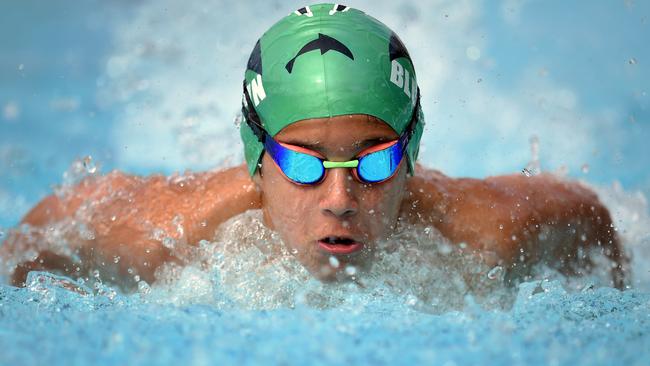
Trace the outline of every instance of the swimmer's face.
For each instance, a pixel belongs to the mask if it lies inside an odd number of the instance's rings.
[[[296,184],[287,179],[268,154],[264,154],[260,175],[255,178],[262,190],[264,219],[266,225],[278,232],[291,251],[309,271],[319,278],[329,280],[344,275],[347,266],[354,266],[357,271],[369,265],[378,240],[387,238],[393,231],[396,223],[406,184],[407,161],[405,156],[397,172],[389,180],[375,184],[364,184],[355,179],[350,168],[339,168],[327,169],[325,178],[321,183],[311,186]],[[276,141],[300,146],[316,151],[331,161],[345,161],[354,159],[364,149],[385,142],[397,139],[398,135],[391,127],[380,120],[364,115],[348,115],[329,118],[304,120],[287,126],[275,136]]]

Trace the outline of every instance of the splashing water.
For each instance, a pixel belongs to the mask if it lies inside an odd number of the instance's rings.
[[[133,287],[129,295],[111,285],[113,274],[106,270],[102,276],[90,266],[89,273],[69,277],[34,271],[29,273],[26,288],[0,287],[0,343],[6,351],[2,358],[12,364],[38,364],[62,349],[78,363],[134,362],[140,353],[150,352],[156,343],[155,357],[160,363],[229,361],[233,363],[273,361],[290,363],[317,359],[326,362],[433,362],[474,363],[491,354],[495,364],[553,363],[557,364],[635,362],[649,356],[643,345],[650,341],[650,275],[646,269],[650,260],[647,203],[643,194],[625,192],[619,184],[609,188],[592,187],[609,208],[630,257],[633,289],[622,292],[609,288],[608,261],[597,253],[588,253],[600,269],[581,277],[567,278],[547,266],[537,265],[520,285],[510,284],[508,271],[500,266],[487,266],[482,258],[467,251],[462,245],[454,246],[433,227],[413,227],[399,223],[391,239],[378,243],[371,268],[342,267],[340,282],[324,283],[315,279],[286,248],[279,236],[263,225],[261,211],[250,210],[223,223],[210,241],[205,240],[188,249],[153,226],[150,233],[186,264],[165,264],[157,270],[155,283],[147,283],[131,270]],[[46,249],[75,259],[75,251],[66,240],[66,233],[71,232],[90,240],[95,233],[83,224],[85,215],[92,215],[94,205],[89,203],[73,217],[41,230],[24,225],[16,229],[31,239],[29,247],[17,248],[17,256],[0,266],[5,277],[19,261],[34,260],[39,250]],[[166,183],[179,190],[195,189],[197,181],[191,173],[170,176]],[[25,352],[19,335],[39,333],[41,353]],[[183,216],[172,218],[173,227],[182,234]],[[287,345],[300,345],[279,355],[269,350],[286,349]],[[334,257],[329,261],[332,267],[342,266]],[[123,261],[118,256],[109,261],[116,265]],[[254,350],[247,346],[252,342],[259,346]],[[92,172],[79,173],[92,179]],[[120,192],[113,192],[114,198],[120,198]]]

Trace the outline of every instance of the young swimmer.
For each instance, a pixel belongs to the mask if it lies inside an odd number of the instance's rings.
[[[611,279],[614,286],[623,287],[625,259],[608,212],[589,188],[545,174],[536,176],[512,175],[483,179],[456,179],[415,164],[424,123],[415,71],[409,53],[395,33],[375,19],[358,10],[335,4],[321,4],[299,9],[276,23],[257,42],[248,61],[244,83],[241,132],[247,164],[229,169],[196,174],[178,182],[161,176],[139,177],[115,171],[104,176],[88,178],[65,193],[46,197],[23,218],[23,229],[14,231],[0,248],[0,257],[10,265],[12,284],[23,287],[29,270],[53,270],[78,278],[92,269],[130,278],[136,273],[148,283],[156,281],[156,269],[168,261],[183,264],[164,241],[173,241],[176,248],[196,246],[200,240],[211,240],[219,224],[249,209],[262,209],[265,226],[277,232],[293,254],[313,275],[325,281],[333,280],[345,265],[369,266],[377,241],[390,239],[399,221],[436,228],[453,243],[467,248],[492,266],[500,264],[516,275],[525,276],[530,266],[541,262],[572,276],[588,272],[590,264],[581,254],[589,249],[599,250],[612,261]],[[329,262],[333,255],[342,264],[335,268]],[[52,243],[53,232],[66,249]]]

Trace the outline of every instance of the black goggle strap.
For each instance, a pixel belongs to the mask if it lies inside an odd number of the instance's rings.
[[[409,123],[400,137],[399,142],[405,150],[411,138],[415,132],[415,127],[419,119],[420,103],[420,90],[418,86],[417,91],[416,103],[413,110],[411,118]]]
[[[265,144],[265,140],[268,133],[264,128],[256,111],[249,95],[248,90],[246,86],[246,79],[243,82],[243,89],[244,99],[242,102],[242,114],[246,123],[251,129],[261,143]]]

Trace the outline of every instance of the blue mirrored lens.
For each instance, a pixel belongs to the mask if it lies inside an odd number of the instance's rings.
[[[311,184],[319,181],[323,177],[324,169],[322,161],[316,157],[311,155],[298,152],[289,149],[281,145],[268,137],[265,142],[266,149],[285,175],[290,179],[301,184]]]
[[[388,148],[368,154],[359,159],[359,165],[357,169],[357,173],[362,180],[371,183],[380,182],[389,178],[392,176],[399,165],[403,155],[403,150],[399,143]]]

